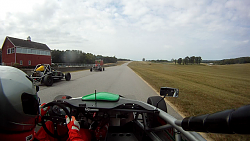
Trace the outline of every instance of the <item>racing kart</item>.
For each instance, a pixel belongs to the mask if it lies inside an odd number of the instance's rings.
[[[33,79],[33,80],[36,85],[45,84],[47,86],[51,86],[53,85],[53,81],[56,80],[60,80],[64,78],[65,78],[66,81],[70,81],[71,78],[71,74],[69,73],[64,74],[63,72],[56,70],[53,68],[48,64],[38,64],[32,72],[31,76],[29,77]]]
[[[105,70],[104,67],[103,67],[99,64],[95,64],[94,66],[90,68],[90,72],[95,71],[104,71]]]
[[[90,68],[90,72],[95,71],[104,71],[105,70],[103,66],[103,62],[104,64],[103,60],[95,60],[95,64]]]
[[[167,108],[164,100],[165,96],[178,97],[179,90],[174,88],[164,87],[160,90],[160,96],[149,97],[147,103],[140,101],[129,99],[119,95],[106,92],[100,92],[91,94],[76,98],[72,98],[71,96],[61,95],[55,97],[54,101],[47,103],[44,107],[50,107],[50,109],[45,116],[42,117],[42,125],[45,131],[51,136],[61,140],[68,136],[67,132],[58,134],[57,131],[65,126],[66,126],[65,119],[65,115],[74,116],[80,122],[81,128],[88,129],[94,132],[93,136],[91,136],[91,140],[116,141],[138,141],[142,140],[149,141],[154,140],[159,141],[164,140],[178,140],[176,141],[185,140],[190,141],[201,140],[205,140],[201,135],[195,132],[225,133],[228,134],[250,134],[249,125],[250,127],[250,105],[244,106],[236,110],[227,110],[220,112],[193,117],[188,117],[181,120],[176,119],[167,113]],[[54,132],[50,132],[47,128],[45,124],[46,121],[52,121],[54,124]]]

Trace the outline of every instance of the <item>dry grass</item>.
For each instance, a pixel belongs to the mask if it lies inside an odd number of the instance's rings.
[[[130,61],[117,61],[117,63],[105,63],[104,65],[105,67],[112,66],[118,66],[128,62]]]
[[[128,62],[130,61],[117,61],[117,64],[118,66]]]
[[[180,90],[180,94],[178,98],[167,98],[173,104],[186,116],[191,116],[203,114],[208,113],[212,113],[223,110],[228,109],[237,108],[250,103],[250,64],[222,65],[209,66],[203,65],[179,65],[158,63],[140,62],[133,62],[129,64],[130,69],[131,68],[153,87],[159,91],[160,87],[164,87],[164,86],[177,88]],[[210,134],[211,137],[216,140],[249,140],[250,136],[232,135],[228,135]]]

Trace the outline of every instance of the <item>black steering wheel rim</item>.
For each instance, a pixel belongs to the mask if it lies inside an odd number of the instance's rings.
[[[45,121],[46,120],[48,119],[48,116],[43,116],[41,119],[42,126],[47,134],[51,136],[51,137],[58,138],[62,138],[66,136],[68,132],[64,133],[66,134],[58,135],[57,132],[57,126],[54,125],[54,134],[50,132],[46,126]],[[61,108],[65,111],[66,115],[70,118],[71,121],[71,117],[70,113],[66,107],[62,104],[55,102],[51,102],[46,104],[43,106],[43,108],[51,106],[52,108],[55,105],[59,106]],[[50,118],[54,119],[54,118],[58,120],[59,116],[50,116]],[[64,117],[64,123],[66,123],[66,119]]]

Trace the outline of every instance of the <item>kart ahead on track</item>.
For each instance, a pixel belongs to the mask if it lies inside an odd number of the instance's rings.
[[[67,129],[65,121],[65,115],[71,116],[75,116],[78,121],[80,122],[81,128],[88,129],[93,132],[90,140],[119,141],[148,141],[155,140],[159,141],[161,140],[165,141],[170,140],[183,140],[187,141],[192,140],[205,140],[204,138],[194,131],[203,132],[233,134],[250,134],[249,125],[250,127],[250,105],[244,106],[236,110],[227,110],[220,112],[193,117],[187,117],[182,120],[178,120],[168,114],[166,104],[164,100],[165,96],[178,97],[179,90],[174,88],[164,87],[160,91],[160,96],[149,97],[147,103],[140,101],[129,99],[116,94],[104,92],[95,93],[76,98],[72,98],[71,96],[61,95],[55,97],[54,101],[47,103],[44,107],[50,106],[50,109],[45,116],[42,117],[42,125],[46,132],[51,136],[62,140],[68,136],[67,132],[58,134],[57,131],[63,128]],[[47,121],[52,121],[54,124],[54,132],[52,133],[47,129],[45,123]]]
[[[66,81],[70,81],[71,77],[71,74],[69,73],[64,74],[63,72],[56,70],[53,68],[48,64],[37,64],[35,68],[30,77],[33,79],[36,85],[43,84],[45,84],[47,86],[52,86],[52,85],[55,79],[56,80],[60,80],[64,78],[65,78]]]
[[[90,68],[90,72],[95,71],[104,71],[105,70],[104,67],[100,66],[102,65],[97,64],[95,65],[94,66]]]
[[[94,66],[90,68],[90,72],[95,71],[104,71],[105,70],[103,66],[103,60],[95,60],[95,65]]]

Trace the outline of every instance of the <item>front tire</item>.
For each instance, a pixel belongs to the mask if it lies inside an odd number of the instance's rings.
[[[51,75],[47,75],[44,77],[44,81],[43,81],[46,86],[52,86],[53,82],[53,77]]]
[[[66,73],[65,76],[66,81],[70,81],[71,79],[71,74],[70,73]]]

